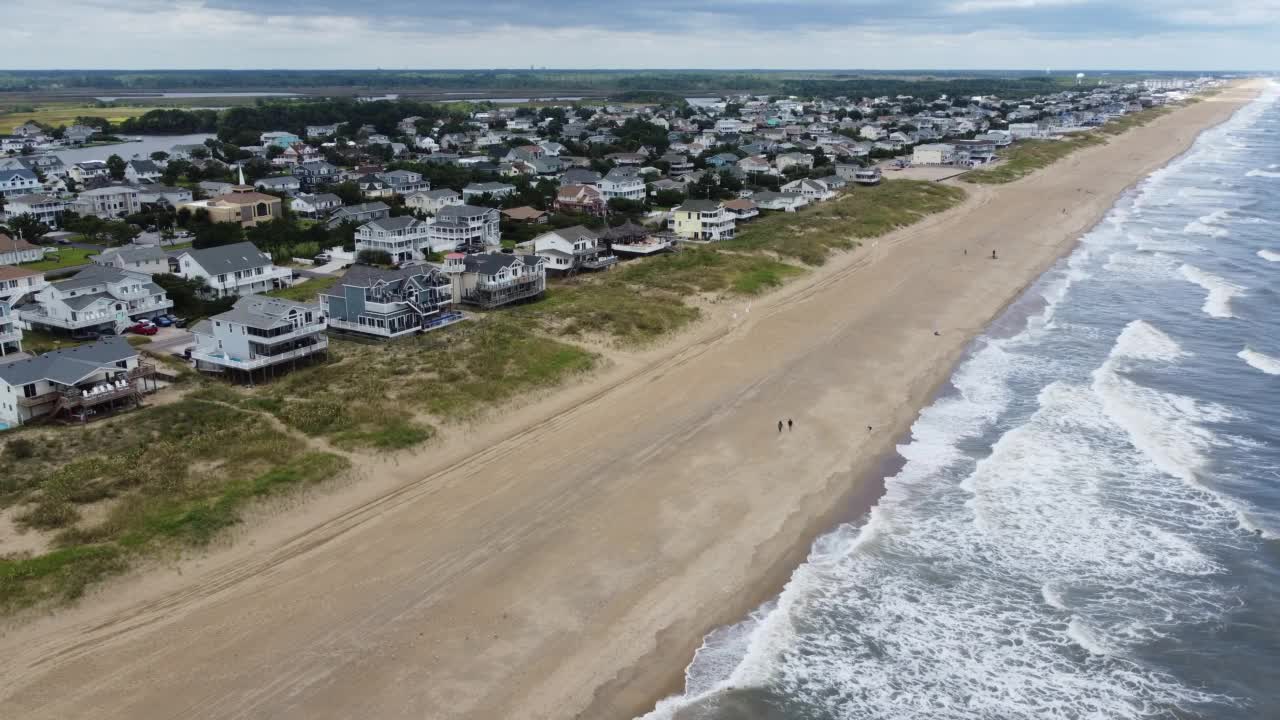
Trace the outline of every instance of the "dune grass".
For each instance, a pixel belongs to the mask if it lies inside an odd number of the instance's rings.
[[[810,265],[822,265],[832,251],[854,249],[860,239],[877,237],[917,222],[928,215],[946,210],[964,200],[965,192],[957,187],[929,182],[905,180],[886,180],[879,185],[857,188],[831,200],[794,213],[773,213],[742,227],[735,239],[722,243],[725,249],[739,251],[766,251]]]
[[[1108,135],[1115,136],[1123,134],[1134,128],[1143,126],[1155,119],[1171,112],[1171,108],[1167,106],[1158,106],[1121,116],[1110,121],[1099,128],[1100,132]]]
[[[1104,139],[1094,134],[1080,133],[1058,140],[1027,140],[1018,142],[1003,153],[1004,161],[997,166],[989,169],[971,171],[960,176],[961,181],[977,184],[1002,184],[1012,182],[1050,165],[1080,149],[1105,143]]]
[[[163,406],[144,409],[116,420],[82,428],[33,428],[4,434],[0,456],[0,508],[13,508],[17,524],[52,536],[51,550],[34,556],[0,556],[0,613],[77,599],[90,584],[129,568],[137,559],[165,549],[204,545],[240,519],[240,510],[252,500],[334,477],[349,465],[344,457],[308,449],[302,442],[275,429],[266,418],[193,398]]]

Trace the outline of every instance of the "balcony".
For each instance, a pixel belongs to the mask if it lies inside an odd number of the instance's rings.
[[[249,357],[234,356],[222,350],[203,351],[198,348],[192,352],[192,358],[197,361],[225,369],[248,371],[307,357],[328,348],[328,336],[318,335],[313,343],[288,351],[272,355],[259,355],[253,354]]]
[[[325,322],[323,316],[314,316],[318,318],[316,322],[299,326],[288,332],[270,336],[262,336],[251,333],[246,334],[251,343],[256,343],[264,345],[276,345],[283,342],[297,340],[312,335],[322,333],[325,327]]]
[[[538,296],[545,290],[545,278],[540,275],[535,275],[502,282],[486,282],[478,283],[475,289],[466,293],[463,298],[464,302],[486,308],[491,308],[517,301]]]
[[[14,329],[6,329],[0,328],[0,344],[21,341],[23,334],[20,330]]]

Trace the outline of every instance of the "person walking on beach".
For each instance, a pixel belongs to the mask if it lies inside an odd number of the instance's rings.
[[[789,431],[793,429],[793,423],[792,419],[788,418],[787,422],[787,426]]]
[[[778,431],[780,434],[783,430],[783,421],[779,419],[778,424]]]
[[[997,259],[997,254],[996,250],[993,249],[992,254],[992,259],[995,260]]]

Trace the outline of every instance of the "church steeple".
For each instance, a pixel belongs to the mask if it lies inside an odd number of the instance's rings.
[[[232,187],[232,192],[251,192],[255,189],[246,183],[242,164],[237,162],[238,178],[238,184]]]

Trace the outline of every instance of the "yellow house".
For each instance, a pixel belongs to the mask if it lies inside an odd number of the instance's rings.
[[[179,205],[179,209],[186,208],[194,212],[200,209],[208,210],[210,222],[238,222],[244,227],[250,227],[282,217],[282,200],[277,197],[253,191],[237,191],[206,200],[190,201]]]
[[[702,241],[716,241],[734,238],[735,222],[733,216],[726,212],[724,204],[715,200],[690,199],[672,210],[671,230],[677,235],[687,240]]]

